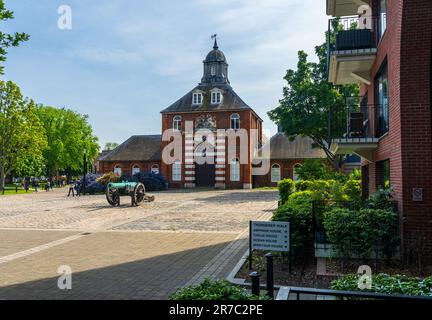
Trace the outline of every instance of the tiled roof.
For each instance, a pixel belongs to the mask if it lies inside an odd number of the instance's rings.
[[[113,150],[99,159],[101,161],[161,161],[162,157],[162,135],[137,135],[131,137],[123,143]]]

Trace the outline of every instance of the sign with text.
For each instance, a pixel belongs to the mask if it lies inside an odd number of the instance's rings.
[[[279,222],[257,221],[250,221],[250,244],[251,250],[259,250],[276,251],[289,252],[290,245],[289,228],[289,222]]]

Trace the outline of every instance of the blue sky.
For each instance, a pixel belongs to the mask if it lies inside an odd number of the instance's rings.
[[[43,104],[59,107],[64,106],[89,115],[91,124],[102,145],[109,141],[121,142],[135,134],[160,134],[161,124],[160,111],[188,92],[200,81],[202,74],[202,62],[212,45],[211,34],[218,33],[220,49],[226,54],[230,68],[230,80],[234,90],[264,119],[264,128],[271,134],[277,130],[265,113],[278,104],[284,83],[283,77],[287,69],[295,67],[298,50],[303,49],[312,55],[314,46],[322,42],[327,23],[324,0],[155,0],[60,0],[5,0],[7,7],[15,12],[15,19],[0,25],[3,32],[22,31],[31,34],[31,40],[20,47],[10,50],[3,79],[12,80],[20,86],[24,94]],[[57,12],[59,5],[70,5],[73,14],[72,31],[61,30],[56,26],[59,16]]]

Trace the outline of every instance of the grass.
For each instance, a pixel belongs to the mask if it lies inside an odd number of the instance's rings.
[[[253,189],[255,190],[278,190],[278,187],[271,187],[267,186],[265,187],[257,187]]]
[[[6,187],[4,195],[7,196],[11,195],[24,194],[28,193],[29,194],[34,192],[35,191],[31,189],[30,188],[28,192],[22,189],[18,189],[18,192],[16,192],[15,188],[11,189],[13,188],[8,189],[10,188]],[[0,192],[0,196],[3,196],[3,192],[1,190]]]

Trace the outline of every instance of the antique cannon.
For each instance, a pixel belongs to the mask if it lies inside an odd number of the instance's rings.
[[[121,182],[117,183],[108,183],[106,193],[107,202],[113,206],[120,206],[120,196],[131,196],[131,206],[139,206],[144,200],[151,201],[155,198],[146,196],[144,184],[137,182]]]

